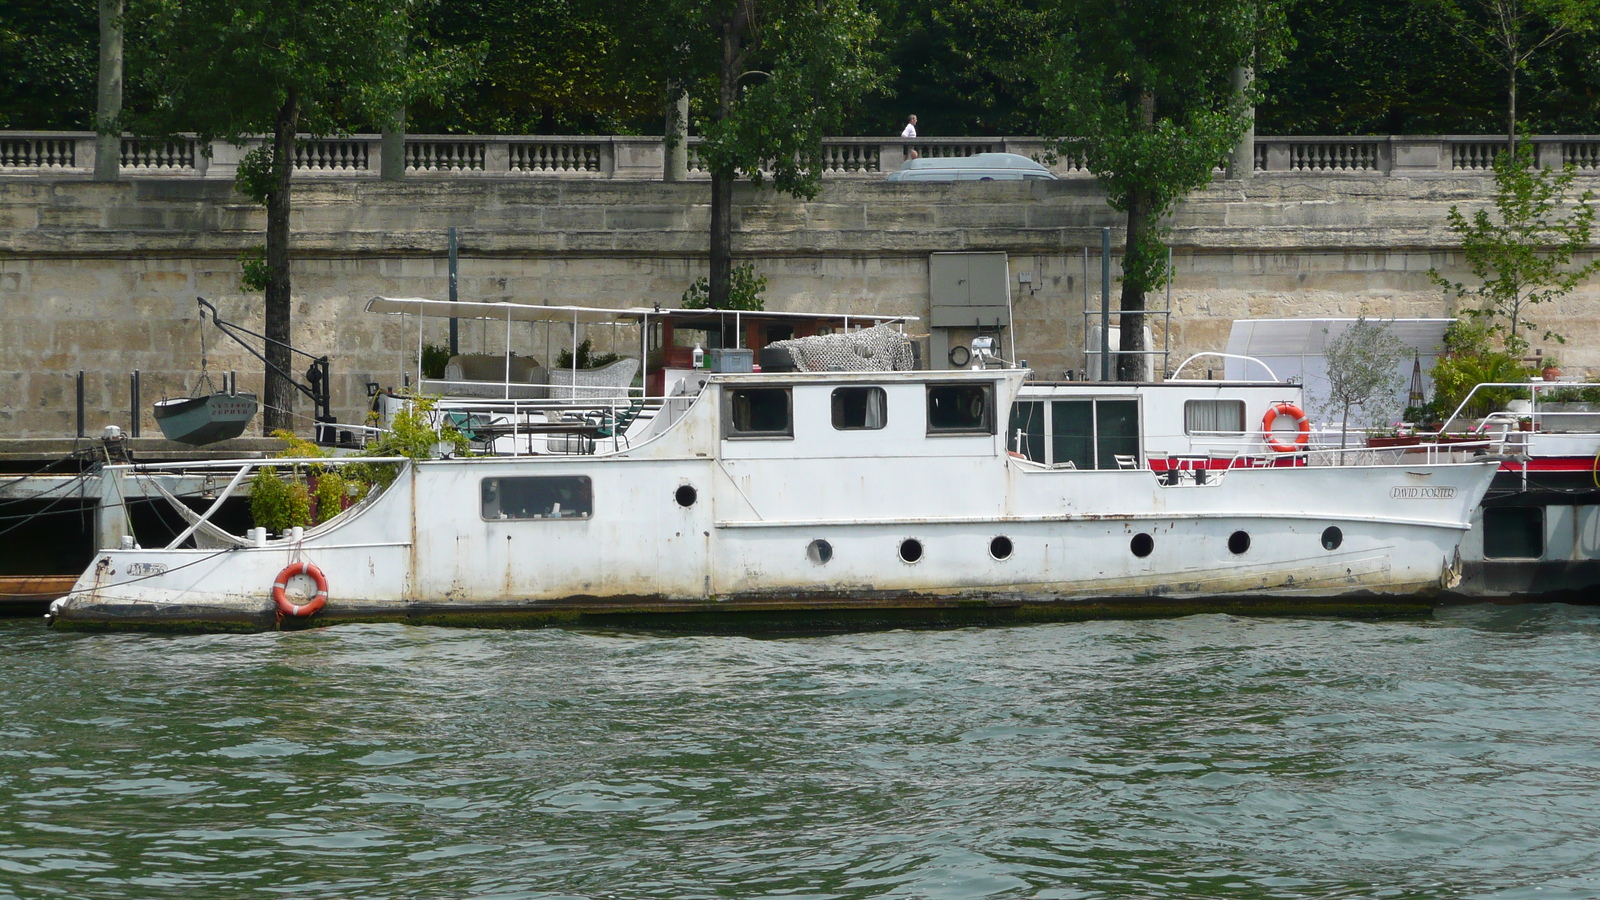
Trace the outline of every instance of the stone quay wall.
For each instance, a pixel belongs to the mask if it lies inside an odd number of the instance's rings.
[[[461,299],[611,306],[677,304],[685,287],[705,273],[710,191],[705,184],[606,180],[306,180],[296,186],[292,224],[295,344],[333,359],[333,409],[342,422],[362,420],[367,382],[399,387],[414,368],[418,342],[444,344],[446,323],[367,314],[361,307],[372,295],[447,297],[447,227],[458,226]],[[215,179],[151,178],[108,183],[35,177],[0,179],[0,438],[56,438],[76,434],[75,377],[85,372],[88,433],[108,424],[130,427],[130,372],[142,373],[142,431],[155,434],[149,403],[194,389],[202,360],[196,296],[204,296],[234,322],[260,330],[262,299],[239,286],[239,254],[263,242],[265,212]],[[743,184],[736,192],[734,247],[767,277],[769,309],[928,315],[928,254],[943,251],[1008,252],[1018,354],[1047,379],[1084,368],[1084,304],[1098,311],[1100,227],[1122,224],[1093,181],[893,184],[869,180],[835,180],[809,203]],[[1491,181],[1477,172],[1405,176],[1345,173],[1273,175],[1216,183],[1183,203],[1173,215],[1172,364],[1194,350],[1224,350],[1231,323],[1239,318],[1352,316],[1395,317],[1444,316],[1455,312],[1426,276],[1430,266],[1465,281],[1459,246],[1444,224],[1451,205],[1473,210],[1487,202]],[[1568,344],[1548,349],[1571,370],[1600,369],[1600,283],[1592,281],[1535,320],[1566,335]],[[208,326],[203,337],[211,373],[237,369],[241,388],[260,389],[261,365]],[[517,324],[510,335],[514,347],[548,362],[567,339],[566,328]],[[505,326],[463,321],[459,333],[462,352],[500,352],[506,341]],[[587,333],[600,349],[637,346],[637,334],[597,326]],[[1166,319],[1151,317],[1158,348],[1167,336]]]

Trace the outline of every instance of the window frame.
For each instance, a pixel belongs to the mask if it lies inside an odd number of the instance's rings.
[[[1544,559],[1548,550],[1548,508],[1544,505],[1509,505],[1485,507],[1483,511],[1483,556],[1485,560],[1535,560]],[[1532,534],[1538,541],[1538,552],[1533,555],[1514,555],[1502,552],[1509,536],[1502,530],[1510,523],[1500,522],[1491,523],[1491,518],[1498,519],[1513,513],[1529,514],[1536,522],[1519,524],[1532,524],[1536,526]],[[1491,544],[1495,545],[1495,552],[1491,554]],[[1491,524],[1494,532],[1491,538]]]
[[[1133,402],[1135,452],[1131,454],[1142,464],[1147,458],[1143,438],[1143,403],[1140,397],[1115,395],[1103,396],[1056,396],[1031,397],[1015,400],[1008,416],[1008,430],[1005,436],[1007,450],[1023,453],[1030,461],[1054,469],[1089,471],[1116,470],[1119,466],[1105,465],[1100,452],[1102,442],[1100,404],[1104,402]],[[1066,461],[1054,462],[1057,452],[1056,416],[1057,403],[1084,403],[1090,406],[1088,441],[1095,468],[1081,468],[1075,465],[1069,466]],[[1023,434],[1025,442],[1038,439],[1043,458],[1037,461],[1018,444],[1010,422],[1018,404],[1038,404],[1041,408],[1038,418],[1039,435],[1027,430]]]
[[[924,404],[926,437],[957,437],[992,436],[996,435],[997,419],[995,404],[996,391],[994,382],[951,381],[953,382],[930,382],[925,385],[925,400]],[[934,391],[945,389],[973,389],[982,390],[984,397],[984,423],[978,427],[951,428],[937,427],[932,422],[932,404]]]
[[[834,388],[830,393],[830,419],[835,431],[875,431],[885,429],[887,422],[887,393],[883,387],[875,385],[847,385]],[[881,402],[882,420],[879,425],[840,425],[841,402],[840,404],[840,393],[847,391],[865,391],[870,399],[874,391]]]
[[[1184,401],[1183,411],[1185,435],[1236,437],[1250,433],[1247,414],[1248,410],[1246,402],[1242,399],[1230,398],[1191,398]],[[1212,404],[1229,404],[1236,405],[1239,411],[1240,430],[1236,431],[1226,430],[1196,430],[1190,428],[1190,410],[1192,405],[1197,403]]]
[[[795,411],[792,385],[753,385],[725,385],[722,392],[721,424],[723,440],[794,440]],[[782,431],[740,431],[735,428],[734,417],[734,404],[736,395],[753,391],[769,391],[781,393],[785,399],[787,413],[786,426]]]
[[[479,508],[481,521],[499,523],[553,521],[586,521],[593,518],[594,502],[594,494],[592,478],[587,475],[500,475],[480,477]],[[491,481],[497,483],[511,481],[567,481],[579,483],[587,495],[587,507],[581,515],[571,515],[551,516],[547,515],[519,516],[500,515],[492,517],[487,514],[485,491]],[[503,489],[497,487],[497,493],[500,498],[504,497]]]

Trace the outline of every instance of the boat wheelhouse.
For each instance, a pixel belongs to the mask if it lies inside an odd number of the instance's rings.
[[[436,413],[483,429],[479,455],[403,462],[393,483],[323,524],[279,534],[226,535],[192,510],[193,527],[163,548],[139,548],[133,535],[100,552],[69,595],[51,606],[54,623],[82,627],[269,627],[291,620],[548,621],[600,615],[803,613],[823,616],[910,610],[992,619],[1067,616],[1124,606],[1150,610],[1219,610],[1243,595],[1279,597],[1289,609],[1345,608],[1375,596],[1403,602],[1447,588],[1457,576],[1457,548],[1498,461],[1449,459],[1445,448],[1403,460],[1303,449],[1292,432],[1249,433],[1243,424],[1256,408],[1297,406],[1299,387],[1280,383],[1030,384],[1023,368],[926,371],[896,326],[864,316],[863,327],[768,345],[789,357],[783,371],[663,371],[659,396],[642,386],[602,401],[503,398],[443,402]],[[291,466],[294,460],[253,460],[181,466],[233,474],[229,490],[260,465]],[[645,364],[651,360],[646,310],[600,311],[638,325]],[[181,467],[129,466],[108,468],[111,478],[158,478]],[[501,417],[498,433],[472,415]],[[435,311],[429,301],[406,301],[414,311]],[[303,460],[335,468],[351,460]]]

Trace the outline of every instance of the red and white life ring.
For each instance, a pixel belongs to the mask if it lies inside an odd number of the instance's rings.
[[[314,564],[303,561],[289,564],[278,575],[272,589],[272,597],[279,612],[285,615],[297,617],[308,617],[325,607],[328,595],[328,584],[324,573]],[[290,602],[285,594],[288,580],[302,573],[312,579],[318,589],[310,602],[303,605],[296,605]]]
[[[1262,421],[1263,438],[1270,449],[1279,453],[1294,452],[1305,448],[1309,441],[1311,429],[1310,421],[1304,412],[1295,405],[1282,401],[1268,409]],[[1292,418],[1297,426],[1297,431],[1291,443],[1279,439],[1273,429],[1274,422],[1281,415]]]

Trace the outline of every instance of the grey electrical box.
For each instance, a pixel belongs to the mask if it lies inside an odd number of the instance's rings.
[[[1009,281],[1007,255],[1003,252],[982,252],[978,253],[934,253],[930,255],[929,268],[931,300],[929,324],[933,327],[974,327],[979,325],[992,327],[1009,325],[1008,305]]]
[[[745,348],[715,348],[710,351],[710,370],[717,373],[748,373],[753,371],[753,350]]]

